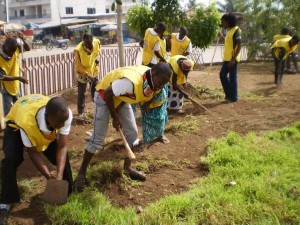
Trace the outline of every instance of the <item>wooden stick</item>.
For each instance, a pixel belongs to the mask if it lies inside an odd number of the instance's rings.
[[[215,55],[219,42],[219,38],[217,38],[217,42],[214,50],[213,56],[211,61],[210,68],[211,69]]]
[[[126,139],[121,128],[119,128],[119,132],[121,136],[123,144],[124,144],[127,156],[128,157],[130,158],[128,159],[136,159],[136,157],[134,153],[132,151],[126,140]]]
[[[202,110],[201,111],[203,110],[208,111],[208,109],[202,105],[200,104],[196,101],[190,97],[189,99],[194,105],[198,111]]]

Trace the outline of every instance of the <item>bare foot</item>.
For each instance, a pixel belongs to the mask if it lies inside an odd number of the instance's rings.
[[[165,144],[168,144],[170,142],[168,138],[167,139],[165,135],[162,136],[157,139],[157,140]]]

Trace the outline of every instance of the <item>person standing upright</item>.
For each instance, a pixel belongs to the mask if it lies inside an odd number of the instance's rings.
[[[223,63],[222,67],[220,71],[220,78],[225,95],[225,100],[228,102],[238,102],[238,91],[237,70],[238,62],[240,61],[241,39],[241,31],[237,24],[236,16],[231,13],[227,14],[224,14],[221,19],[222,27],[225,28],[227,31],[225,38],[221,33],[217,34],[219,38],[224,38],[225,40],[225,47],[223,59]]]
[[[148,28],[145,33],[144,39],[140,42],[140,45],[143,49],[142,64],[149,67],[152,67],[160,61],[161,62],[166,62],[165,58],[160,54],[161,46],[161,38],[166,29],[166,27],[165,23],[161,22],[160,22],[153,28]]]
[[[168,36],[168,38],[167,47],[170,49],[171,57],[177,55],[187,56],[188,55],[192,52],[192,44],[190,38],[187,37],[187,29],[186,27],[182,27],[179,29],[179,33],[173,33]]]
[[[78,91],[77,108],[79,116],[83,116],[85,111],[85,95],[87,83],[90,83],[92,100],[94,97],[95,87],[98,81],[99,69],[99,58],[101,46],[99,39],[93,38],[93,34],[85,33],[83,36],[83,41],[79,43],[74,51],[75,59],[75,71],[77,76],[78,86]]]

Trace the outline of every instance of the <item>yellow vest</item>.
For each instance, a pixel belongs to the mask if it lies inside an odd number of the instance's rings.
[[[80,42],[77,46],[75,50],[77,50],[80,56],[80,60],[82,67],[84,67],[92,77],[97,77],[99,72],[99,70],[95,63],[96,57],[99,55],[100,51],[100,42],[99,40],[94,38],[93,41],[93,50],[91,54],[89,56],[84,49],[83,44],[83,42]],[[80,74],[77,73],[77,79],[81,82],[87,82],[85,78],[85,76],[81,77]]]
[[[191,41],[187,36],[183,41],[178,41],[176,38],[177,33],[172,33],[171,37],[171,56],[180,55],[184,55],[186,52]]]
[[[286,38],[292,37],[290,35],[286,35],[278,34],[273,37],[273,42],[274,42],[281,39]]]
[[[20,70],[19,63],[19,50],[18,47],[11,59],[7,61],[5,59],[0,56],[0,66],[6,73],[6,74],[10,76],[19,77]],[[1,86],[3,87],[4,85],[5,90],[11,95],[16,96],[18,93],[19,85],[19,81],[17,80],[13,81],[1,81]]]
[[[166,46],[166,42],[165,39],[160,39],[160,54],[165,60],[167,56]],[[160,59],[156,59],[159,61],[160,61]]]
[[[38,94],[29,95],[19,98],[17,101],[12,107],[10,111],[6,117],[6,121],[12,121],[8,122],[8,126],[18,129],[22,129],[27,135],[32,144],[32,146],[36,146],[37,151],[42,151],[46,150],[48,146],[51,142],[55,140],[57,132],[57,130],[52,131],[50,135],[43,135],[42,131],[39,128],[36,119],[37,114],[40,109],[45,106],[50,99],[49,97]]]
[[[160,41],[160,37],[157,35],[155,35],[151,34],[150,29],[150,28],[148,28],[145,33],[144,41],[143,52],[143,56],[142,61],[143,65],[148,65],[151,61],[154,55],[153,51],[154,47],[158,40],[159,41]]]
[[[224,57],[224,61],[231,61],[232,58],[234,54],[237,49],[238,46],[234,47],[236,48],[234,50],[233,41],[233,36],[236,30],[240,29],[238,28],[240,27],[236,26],[232,28],[227,32],[225,39],[225,44]],[[240,60],[240,53],[239,53],[236,58],[236,61],[239,62]]]
[[[134,104],[142,102],[151,100],[153,96],[154,92],[152,91],[146,95],[144,95],[143,87],[145,79],[146,79],[145,72],[150,69],[149,67],[145,66],[129,66],[127,67],[123,67],[112,71],[104,76],[104,78],[97,84],[96,89],[97,91],[101,90],[105,90],[110,86],[113,81],[123,78],[127,78],[128,79],[133,83],[134,89],[133,94],[129,95],[119,96],[115,96],[113,97],[114,103],[115,108],[116,108],[123,102]]]
[[[181,70],[179,66],[177,61],[181,58],[185,60],[189,60],[192,65],[192,69],[194,66],[194,62],[186,57],[181,55],[177,55],[169,58],[168,63],[171,65],[172,69],[177,75],[177,79],[176,84],[179,85],[185,84],[187,82],[186,77]],[[173,71],[171,76],[170,81],[172,83],[173,76]]]
[[[277,40],[272,46],[271,49],[275,48],[275,50],[274,54],[277,59],[278,57],[280,52],[280,48],[284,48],[286,50],[285,55],[283,59],[284,59],[298,48],[298,45],[295,45],[291,48],[290,49],[289,42],[292,38],[293,37],[287,37],[289,38],[285,38]]]

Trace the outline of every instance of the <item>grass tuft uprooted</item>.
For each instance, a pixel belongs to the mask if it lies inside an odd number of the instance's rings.
[[[210,140],[208,144],[208,154],[199,160],[209,166],[209,174],[204,178],[199,179],[186,193],[167,196],[145,207],[142,214],[137,214],[133,208],[120,209],[112,205],[106,197],[94,188],[90,188],[79,194],[72,195],[66,205],[58,207],[47,207],[47,212],[53,224],[131,224],[155,225],[160,224],[288,224],[300,224],[300,175],[299,171],[300,161],[300,122],[293,126],[262,134],[250,133],[243,137],[231,131],[225,138]]]

